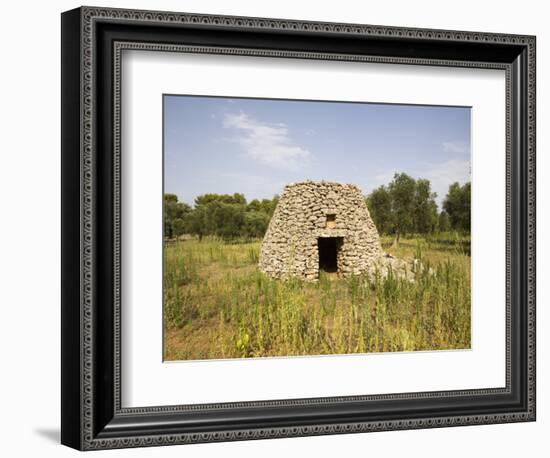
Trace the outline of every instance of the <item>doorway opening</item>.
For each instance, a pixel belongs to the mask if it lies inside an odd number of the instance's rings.
[[[343,237],[319,237],[318,240],[319,268],[320,272],[322,270],[331,273],[338,271],[338,253],[343,241]]]

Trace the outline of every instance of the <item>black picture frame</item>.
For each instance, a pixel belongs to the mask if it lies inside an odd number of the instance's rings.
[[[83,7],[62,13],[62,424],[61,443],[83,450],[421,428],[513,422],[535,421],[535,37],[531,36],[255,18]],[[330,60],[345,60],[501,69],[506,70],[507,168],[506,189],[507,201],[506,226],[507,379],[506,388],[338,397],[122,409],[120,401],[120,148],[117,130],[120,122],[120,52],[124,49],[160,50]]]

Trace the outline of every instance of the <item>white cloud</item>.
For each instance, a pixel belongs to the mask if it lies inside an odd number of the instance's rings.
[[[469,160],[464,161],[452,159],[447,161],[439,163],[425,163],[418,166],[413,169],[398,170],[392,169],[376,175],[374,181],[368,189],[367,194],[375,188],[379,186],[388,184],[393,178],[395,173],[406,173],[416,179],[422,178],[430,181],[432,191],[437,193],[436,201],[440,208],[451,184],[458,181],[461,185],[471,180],[471,166]]]
[[[446,153],[456,153],[458,154],[469,153],[469,147],[466,143],[462,142],[452,142],[448,141],[450,142],[443,142],[442,145],[443,151]]]
[[[247,157],[270,167],[295,171],[303,167],[312,153],[297,145],[290,136],[287,126],[282,123],[263,123],[242,112],[236,113],[225,113],[223,123],[224,127],[238,131],[240,135],[234,139],[242,146]]]
[[[393,178],[395,173],[398,173],[394,170],[390,170],[379,174],[374,177],[374,181],[373,185],[375,185],[375,186],[388,184]]]
[[[221,172],[219,176],[220,181],[228,181],[241,184],[245,183],[249,186],[260,187],[266,184],[269,180],[267,177],[259,175],[243,173],[233,172]]]
[[[430,180],[432,186],[432,190],[437,193],[437,198],[436,200],[441,207],[450,185],[455,182],[463,184],[471,180],[470,170],[471,166],[469,160],[464,161],[454,160],[452,159],[445,162],[437,164],[427,164],[427,165],[423,173],[419,172],[418,176]]]

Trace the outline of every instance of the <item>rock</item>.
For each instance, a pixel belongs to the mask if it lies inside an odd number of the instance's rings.
[[[285,187],[270,223],[260,250],[259,266],[260,270],[273,278],[299,277],[308,280],[317,280],[319,272],[319,239],[334,239],[330,242],[336,251],[338,273],[344,276],[370,273],[375,269],[380,258],[384,256],[381,246],[378,232],[371,218],[361,191],[357,186],[330,182],[307,182],[290,184]],[[332,226],[327,225],[328,215],[334,215],[335,220]],[[288,243],[292,239],[297,243]]]

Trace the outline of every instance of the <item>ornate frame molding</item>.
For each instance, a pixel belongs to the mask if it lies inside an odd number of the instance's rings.
[[[82,449],[98,449],[328,434],[525,421],[535,420],[535,64],[535,38],[530,36],[453,31],[241,17],[235,17],[85,7],[66,14],[67,21],[77,21],[78,28],[80,61],[78,66],[80,125],[78,139],[80,150],[78,179],[80,184],[79,215],[72,215],[79,227],[79,313],[70,319],[79,323],[79,354],[79,377],[79,425],[65,435],[64,443]],[[95,410],[97,403],[96,322],[97,299],[96,292],[97,209],[98,203],[96,167],[97,107],[97,27],[99,23],[115,25],[168,25],[244,31],[279,31],[311,35],[320,34],[369,38],[413,39],[428,42],[491,44],[521,49],[526,63],[522,84],[526,84],[526,142],[524,178],[526,182],[526,267],[525,290],[527,358],[525,362],[526,368],[525,409],[515,412],[467,415],[446,415],[379,421],[336,422],[314,425],[259,428],[232,428],[216,431],[126,435],[124,431],[106,435],[101,433]],[[513,268],[511,251],[512,213],[512,129],[514,94],[512,83],[513,63],[431,58],[420,58],[282,50],[239,47],[183,45],[114,40],[113,61],[114,83],[113,160],[114,192],[113,250],[114,274],[112,294],[114,299],[114,370],[113,391],[115,416],[156,415],[249,407],[310,406],[328,403],[381,400],[418,399],[511,393],[511,348],[512,294],[510,282]],[[420,65],[456,66],[475,68],[498,68],[506,71],[507,138],[507,238],[506,256],[507,292],[507,388],[453,392],[413,393],[392,395],[305,399],[295,400],[123,409],[120,403],[120,77],[121,53],[123,49],[300,58],[304,59],[339,60]],[[74,374],[66,379],[74,384]]]

